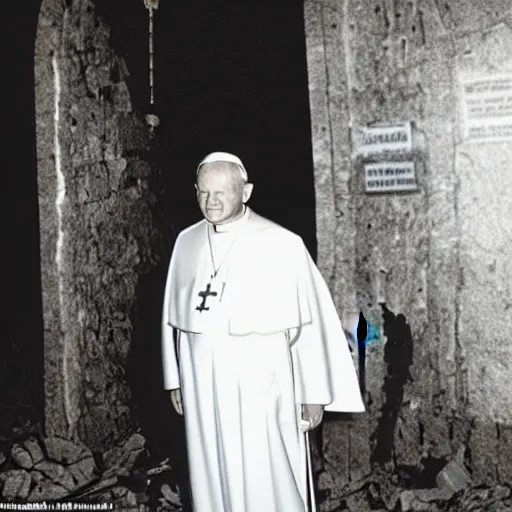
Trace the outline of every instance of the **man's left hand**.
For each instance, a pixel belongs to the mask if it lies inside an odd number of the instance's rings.
[[[309,424],[308,426],[302,429],[305,432],[313,429],[317,427],[321,422],[323,417],[324,407],[323,405],[309,404],[304,404],[302,408],[302,419],[308,422]]]

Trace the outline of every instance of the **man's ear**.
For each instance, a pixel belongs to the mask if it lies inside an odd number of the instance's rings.
[[[247,183],[244,185],[243,192],[243,203],[247,203],[250,198],[251,197],[254,186],[252,183]]]
[[[198,192],[198,187],[196,182],[194,185],[196,193]]]

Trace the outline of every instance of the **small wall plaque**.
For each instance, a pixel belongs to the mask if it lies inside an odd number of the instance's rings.
[[[505,74],[475,75],[461,76],[463,130],[464,138],[473,141],[487,142],[512,140],[512,73]]]
[[[364,127],[357,127],[352,129],[352,134],[353,142],[356,153],[364,155],[379,153],[386,151],[410,151],[412,147],[411,122],[407,121],[402,123],[394,124],[381,124]]]
[[[364,165],[365,179],[365,192],[370,193],[395,192],[408,191],[413,191],[418,189],[414,162],[406,161],[408,162],[390,162],[368,163]]]

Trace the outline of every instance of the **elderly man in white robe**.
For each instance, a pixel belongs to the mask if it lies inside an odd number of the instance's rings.
[[[275,223],[262,217],[246,206],[253,189],[241,160],[230,153],[216,152],[207,156],[198,166],[196,180],[197,199],[204,219],[181,232],[176,241],[169,268],[163,309],[162,336],[164,384],[178,413],[184,414],[193,508],[195,512],[304,512],[314,507],[306,432],[320,425],[324,410],[362,412],[364,407],[353,362],[341,324],[327,286],[300,237]]]

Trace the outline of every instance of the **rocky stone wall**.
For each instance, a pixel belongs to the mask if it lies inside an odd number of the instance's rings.
[[[371,472],[377,466],[396,472],[405,468],[423,477],[439,469],[462,446],[468,467],[477,481],[506,483],[512,481],[511,447],[512,443],[512,346],[508,329],[512,321],[510,212],[512,208],[512,140],[475,143],[464,136],[461,100],[461,77],[468,74],[485,75],[507,74],[511,72],[512,9],[508,2],[468,0],[441,3],[433,0],[394,1],[374,0],[305,0],[305,17],[317,204],[318,263],[331,288],[341,316],[361,311],[381,331],[381,340],[366,347],[364,366],[367,413],[349,421],[332,418],[324,427],[325,472],[320,483],[325,487],[338,488]],[[392,158],[415,161],[419,189],[413,193],[366,194],[364,186],[364,159],[356,153],[352,129],[380,123],[392,124],[407,121],[412,125],[412,149],[404,155],[376,155],[376,161]]]
[[[96,14],[93,0],[43,0],[40,13],[35,51],[37,153],[40,218],[45,357],[45,434],[83,442],[92,449],[104,449],[131,425],[130,392],[126,379],[126,368],[134,322],[135,290],[140,276],[149,270],[156,261],[155,246],[157,235],[153,221],[154,195],[152,191],[151,139],[150,132],[143,119],[133,111],[126,82],[127,70],[123,60],[111,49],[108,26]]]

